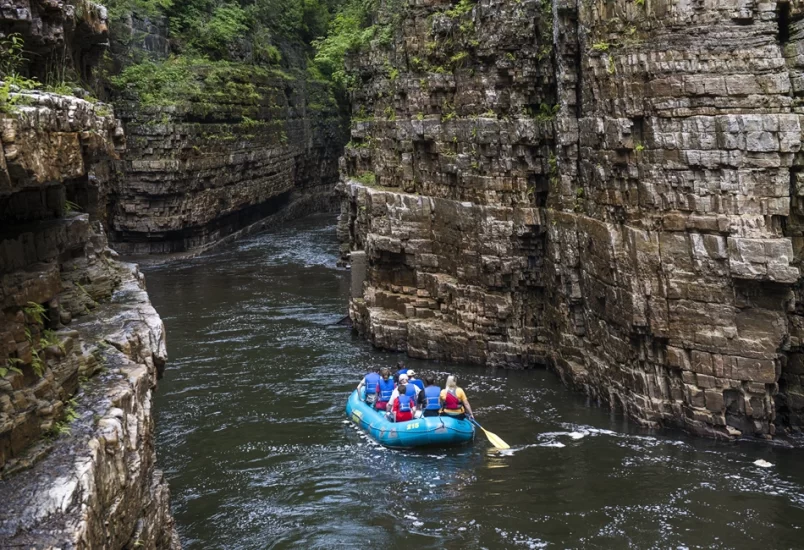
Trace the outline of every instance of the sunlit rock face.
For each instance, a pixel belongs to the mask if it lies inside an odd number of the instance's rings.
[[[352,140],[342,161],[340,234],[344,251],[366,250],[368,265],[362,295],[352,298],[350,314],[357,328],[379,347],[404,350],[413,356],[521,368],[549,364],[567,382],[649,426],[678,426],[707,436],[774,435],[779,427],[799,429],[803,408],[799,267],[804,203],[799,198],[801,124],[797,104],[802,85],[798,45],[804,38],[798,5],[731,2],[692,4],[672,1],[554,2],[482,0],[461,10],[446,2],[427,2],[408,7],[392,40],[380,41],[354,62],[364,64],[353,107]]]

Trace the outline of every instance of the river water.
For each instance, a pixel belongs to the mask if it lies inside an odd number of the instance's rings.
[[[518,372],[412,360],[407,363],[422,372],[457,374],[473,405],[478,420],[513,446],[505,456],[492,451],[481,433],[471,447],[421,452],[387,450],[370,442],[346,420],[343,410],[348,394],[370,365],[394,365],[402,356],[378,351],[336,324],[344,316],[348,294],[348,272],[336,267],[337,251],[333,216],[313,216],[230,245],[222,251],[145,270],[149,292],[167,327],[170,362],[157,394],[158,460],[169,478],[174,513],[183,544],[189,549],[342,548],[804,548],[804,451],[748,442],[729,444],[695,439],[676,432],[647,432],[563,387],[554,374],[541,370]],[[772,464],[767,469],[753,464],[761,459]]]

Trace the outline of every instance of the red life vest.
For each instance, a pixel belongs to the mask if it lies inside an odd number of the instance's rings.
[[[446,393],[444,408],[450,410],[457,410],[462,409],[462,404],[455,394],[448,390]]]

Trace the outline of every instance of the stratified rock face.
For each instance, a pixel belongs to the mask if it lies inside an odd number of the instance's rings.
[[[797,7],[786,4],[688,4],[671,1],[555,2],[482,0],[475,5],[434,3],[407,7],[402,28],[387,49],[373,48],[354,110],[364,116],[354,125],[343,165],[341,232],[345,252],[363,248],[369,261],[363,295],[352,300],[351,313],[357,327],[379,346],[406,350],[414,356],[519,367],[550,363],[565,380],[650,426],[673,425],[717,437],[775,434],[776,425],[799,427],[804,409],[799,269],[804,203],[799,198],[801,122],[796,107],[801,77],[797,49],[804,25]]]
[[[101,221],[105,211],[105,197],[115,173],[113,166],[124,143],[121,128],[108,107],[71,97],[33,93],[20,96],[12,112],[0,114],[0,307],[0,472],[0,498],[6,504],[0,514],[0,547],[67,548],[177,547],[166,483],[155,464],[151,395],[166,358],[162,321],[150,305],[136,266],[118,263],[107,244]]]
[[[228,85],[217,89],[206,88],[204,98],[170,107],[146,107],[137,103],[118,102],[118,112],[124,121],[129,145],[125,158],[123,177],[116,191],[110,225],[116,250],[128,254],[153,254],[179,252],[198,252],[294,203],[303,202],[311,209],[333,208],[332,188],[338,177],[337,159],[345,142],[344,125],[336,104],[329,100],[327,84],[309,80],[269,76],[256,72],[230,73]]]

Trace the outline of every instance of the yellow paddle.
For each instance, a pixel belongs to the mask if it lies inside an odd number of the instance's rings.
[[[491,444],[498,449],[510,449],[510,446],[503,440],[498,436],[482,427],[478,422],[473,419],[470,419],[472,423],[473,423],[483,431]]]

